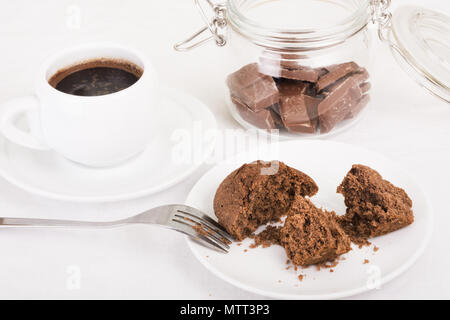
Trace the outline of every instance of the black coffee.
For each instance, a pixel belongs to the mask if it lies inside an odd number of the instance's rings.
[[[49,80],[49,84],[58,90],[65,93],[80,96],[97,96],[104,95],[120,91],[129,87],[138,81],[143,72],[141,68],[132,63],[125,61],[120,61],[104,59],[93,60],[69,67],[59,71]]]

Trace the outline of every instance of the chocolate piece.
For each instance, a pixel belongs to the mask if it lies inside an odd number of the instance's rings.
[[[369,82],[365,82],[361,84],[360,87],[363,94],[364,94],[370,91],[371,87],[371,83]]]
[[[317,121],[314,121],[314,122],[298,124],[292,124],[285,128],[290,132],[293,133],[307,133],[311,134],[316,132]]]
[[[330,91],[322,102],[318,106],[318,113],[320,125],[320,133],[326,133],[333,129],[336,124],[345,119],[351,108],[351,104],[362,95],[358,81],[357,83],[353,77],[349,77],[339,81],[331,86]]]
[[[313,121],[316,129],[319,125],[318,108],[318,106],[323,99],[323,97],[319,95],[314,96],[306,95],[305,96],[305,100],[307,107],[309,117],[312,123]]]
[[[276,112],[271,109],[264,109],[260,111],[256,112],[252,110],[235,98],[231,97],[232,102],[235,104],[237,110],[243,119],[253,125],[259,128],[264,129],[271,130],[279,128],[282,126],[282,122],[279,116]]]
[[[290,79],[297,80],[312,82],[316,82],[319,77],[319,71],[315,69],[307,67],[299,67],[295,69],[281,69],[281,73],[280,76],[284,78]]]
[[[284,128],[284,125],[281,119],[280,115],[279,104],[277,103],[268,108],[271,112],[274,112],[273,118],[276,126],[278,127],[276,128]]]
[[[367,94],[365,95],[363,95],[357,102],[352,104],[349,112],[345,118],[346,119],[350,119],[356,117],[366,106],[370,100],[370,96]]]
[[[354,77],[355,81],[357,81],[360,85],[369,79],[369,75],[368,71],[364,68],[359,68],[356,72],[351,75]]]
[[[279,90],[280,102],[280,112],[283,123],[287,124],[292,123],[301,123],[309,120],[306,109],[306,103],[304,99],[306,89],[308,85],[304,82],[296,81],[291,81],[285,80],[277,84]]]
[[[279,108],[281,119],[284,125],[288,131],[298,133],[313,133],[316,131],[317,121],[312,121],[310,117],[310,113],[314,113],[313,109],[309,112],[308,108],[312,108],[314,105],[314,101],[311,101],[309,97],[307,98],[306,92],[309,85],[307,83],[293,80],[286,80],[276,83],[279,89],[280,101]]]
[[[280,116],[280,111],[279,104],[274,104],[276,105],[273,105],[270,107],[274,112]]]
[[[357,81],[354,76],[353,79],[355,81],[355,85],[349,90],[350,99],[354,100],[355,101],[359,100],[362,97],[363,93],[360,85],[358,81]]]
[[[352,91],[355,101],[352,101],[349,107],[350,111],[349,112],[345,118],[345,120],[353,118],[357,116],[365,107],[368,103],[370,100],[370,96],[366,93],[370,91],[371,86],[370,82],[364,82],[359,86],[359,90],[351,89],[354,91]]]
[[[276,128],[284,128],[284,125],[279,114],[274,110],[275,108],[274,106],[278,107],[278,104],[266,109],[270,112],[275,124]]]
[[[359,66],[353,62],[350,62],[337,65],[333,65],[325,68],[328,72],[324,75],[320,77],[316,84],[317,90],[319,92],[335,82],[340,79],[351,73],[359,70]]]
[[[278,102],[279,99],[277,87],[272,77],[263,74],[258,71],[258,66],[256,63],[252,63],[229,75],[227,79],[227,83],[231,94],[235,98],[252,110],[256,112],[265,109]]]
[[[282,78],[294,80],[298,80],[311,82],[315,82],[320,78],[318,77],[325,72],[322,68],[317,69],[306,66],[300,65],[298,61],[301,59],[301,56],[293,54],[279,54],[269,53],[265,52],[260,58],[260,65],[259,69],[262,73],[270,75],[277,78]]]

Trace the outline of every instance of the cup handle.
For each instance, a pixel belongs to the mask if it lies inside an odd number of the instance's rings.
[[[27,132],[18,128],[16,124],[17,120],[22,116],[30,112],[37,112],[39,104],[37,98],[33,96],[29,96],[27,97],[17,98],[9,101],[4,104],[0,121],[0,131],[8,140],[24,147],[39,150],[48,150],[50,149],[45,142],[30,133]]]

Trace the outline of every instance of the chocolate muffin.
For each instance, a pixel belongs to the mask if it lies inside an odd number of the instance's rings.
[[[359,164],[353,165],[341,184],[336,191],[344,196],[347,208],[345,216],[339,217],[339,222],[355,243],[362,244],[367,243],[368,238],[379,236],[398,230],[413,223],[414,219],[412,208],[412,201],[404,190],[395,186],[388,181],[383,179],[379,173],[369,167]]]
[[[280,241],[285,250],[288,257],[295,265],[301,266],[305,266],[322,263],[335,260],[340,255],[346,253],[351,250],[351,242],[349,238],[336,220],[337,217],[335,213],[322,210],[316,207],[310,200],[300,197],[296,197],[292,204],[284,225],[281,229],[281,237]]]
[[[243,240],[252,233],[261,225],[271,221],[277,221],[287,213],[295,197],[311,196],[317,193],[318,189],[317,185],[309,176],[278,161],[268,162],[256,161],[256,162],[244,165],[227,176],[216,192],[214,200],[214,210],[220,224],[234,237],[238,240]]]

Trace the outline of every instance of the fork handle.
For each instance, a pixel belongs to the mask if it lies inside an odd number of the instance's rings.
[[[65,220],[43,219],[16,218],[0,218],[0,227],[5,226],[28,227],[64,227],[87,228],[109,228],[122,226],[128,223],[128,219],[114,221],[100,222],[79,221]]]

